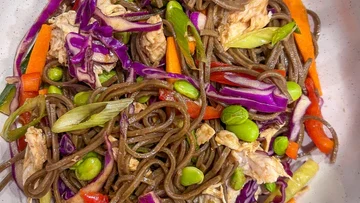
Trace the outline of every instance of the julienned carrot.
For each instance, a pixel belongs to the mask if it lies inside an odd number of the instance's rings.
[[[39,90],[38,94],[39,92],[39,95],[46,95],[48,93],[48,89],[46,88]]]
[[[288,7],[290,11],[292,17],[295,21],[299,28],[302,34],[295,34],[295,39],[302,56],[305,61],[310,58],[315,59],[315,54],[311,31],[306,8],[302,2],[302,0],[283,0]],[[319,77],[316,68],[316,63],[314,59],[309,70],[309,76],[313,79],[315,86],[318,91],[321,96],[322,92]]]
[[[292,141],[289,141],[289,144],[286,150],[286,155],[292,159],[296,160],[297,158],[299,147],[299,146],[296,142]]]
[[[296,201],[293,197],[292,199],[291,199],[286,203],[296,203]]]
[[[41,77],[40,73],[36,72],[32,73],[27,73],[22,75],[21,77],[22,91],[27,92],[38,92],[40,87],[41,81]]]
[[[26,71],[26,73],[38,73],[42,74],[46,62],[47,54],[49,48],[51,36],[51,33],[52,29],[50,25],[44,24],[43,24],[40,30],[34,45],[34,47],[31,53],[28,65]]]
[[[192,56],[195,52],[196,46],[196,42],[194,41],[189,41],[188,45],[189,43],[189,49]]]
[[[168,37],[167,40],[166,60],[166,71],[170,73],[176,73],[181,74],[181,68],[179,56],[176,47],[176,43],[174,38],[172,37]],[[176,80],[172,79],[168,79],[169,82],[173,82]]]

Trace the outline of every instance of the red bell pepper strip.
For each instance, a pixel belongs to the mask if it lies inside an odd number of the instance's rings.
[[[215,108],[211,106],[206,106],[205,113],[203,119],[203,120],[216,119],[221,117],[221,113],[223,109],[223,107],[219,105],[217,108]],[[193,119],[198,117],[200,113],[201,109],[201,106],[200,106],[196,103],[190,100],[186,100],[186,103],[189,115]],[[163,101],[176,101],[175,96],[174,98],[175,92],[175,91],[164,89],[160,89],[159,92],[159,99]]]
[[[82,190],[80,190],[80,196],[83,198],[84,202],[85,203],[108,203],[109,201],[109,200],[108,196],[104,195],[100,193],[94,192],[88,192],[86,193]]]
[[[327,137],[327,136],[323,128],[323,124],[321,122],[314,120],[307,120],[305,123],[305,127],[308,134],[314,143],[320,151],[326,154],[331,153],[334,147],[334,141]],[[305,81],[305,85],[308,92],[308,98],[310,99],[311,103],[307,110],[306,111],[306,115],[309,115],[318,117],[322,118],[321,109],[319,103],[319,99],[315,92],[315,87],[314,83],[312,79],[308,77]]]
[[[78,9],[80,4],[80,0],[76,0],[72,8],[72,10],[78,11],[76,10]]]

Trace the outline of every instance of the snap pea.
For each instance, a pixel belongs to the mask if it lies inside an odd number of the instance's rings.
[[[102,168],[102,164],[98,157],[90,157],[88,158],[87,158],[76,167],[75,173],[76,177],[80,180],[85,180],[83,181],[91,180],[97,176],[100,172]]]
[[[238,125],[228,125],[227,124],[226,129],[232,132],[241,140],[248,142],[252,142],[256,140],[258,138],[259,134],[259,130],[257,125],[252,121],[248,119],[243,123]]]
[[[74,97],[74,102],[76,106],[80,106],[84,105],[88,103],[88,100],[90,96],[93,93],[89,91],[90,92],[81,92],[77,93]]]
[[[232,175],[230,181],[230,185],[234,190],[238,190],[242,189],[246,181],[246,178],[241,168],[237,168]]]
[[[273,146],[274,151],[276,154],[281,156],[285,154],[287,148],[289,143],[288,138],[285,136],[280,136],[276,137],[274,141]]]
[[[270,192],[274,192],[276,188],[276,183],[265,183],[265,188]]]
[[[63,69],[59,67],[55,66],[57,67],[53,67],[48,70],[47,73],[48,78],[53,81],[58,81],[62,79],[63,75]]]
[[[182,173],[180,179],[180,183],[184,186],[189,186],[194,184],[198,184],[202,183],[203,179],[204,179],[204,175],[202,171],[195,167],[190,166],[188,167],[183,168]]]
[[[112,78],[112,77],[116,75],[116,72],[112,70],[113,71],[108,72],[104,71],[102,74],[98,75],[99,79],[99,80],[101,84],[107,81]]]
[[[48,93],[51,94],[62,94],[62,90],[59,88],[55,86],[51,85],[50,85],[48,89]]]
[[[226,107],[222,112],[221,116],[221,120],[224,124],[229,125],[236,125],[244,123],[248,118],[249,115],[247,110],[241,106],[239,105],[233,105]]]
[[[288,81],[287,84],[287,89],[290,95],[293,100],[294,101],[295,101],[300,98],[302,94],[302,90],[299,84],[295,83],[297,82]]]
[[[179,93],[191,99],[195,100],[199,97],[200,93],[199,92],[192,84],[187,81],[183,80],[177,80],[174,84],[174,89]]]

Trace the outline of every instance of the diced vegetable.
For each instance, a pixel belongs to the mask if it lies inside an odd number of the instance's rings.
[[[59,118],[53,125],[52,130],[55,133],[59,133],[64,132],[84,129],[101,125],[103,125],[111,119],[117,115],[130,104],[133,102],[133,99],[121,99],[121,100],[106,102],[102,102],[89,104],[77,107],[69,111]],[[96,110],[100,109],[104,109],[100,112],[95,114],[91,114]]]
[[[221,117],[222,107],[217,108],[210,106],[206,106],[205,109],[205,113],[203,119],[204,120],[216,119]],[[198,117],[200,114],[201,108],[202,107],[195,103],[196,102],[187,101],[186,103],[188,111],[190,117],[194,119]]]
[[[289,141],[289,144],[286,150],[285,154],[292,159],[296,160],[298,155],[299,146],[296,142],[292,141]]]
[[[192,56],[195,52],[196,48],[196,42],[192,41],[189,41],[188,45],[189,43],[189,49]]]
[[[147,193],[139,197],[138,200],[139,203],[161,203],[161,199],[157,196],[155,192],[150,192],[148,193]]]
[[[14,97],[16,92],[16,88],[15,86],[11,84],[7,84],[0,96],[0,112],[5,114],[8,115],[10,114],[10,107],[11,101],[12,101]]]
[[[273,148],[275,153],[280,156],[284,155],[288,146],[289,142],[287,137],[285,136],[279,136],[277,137],[276,137],[273,144]]]
[[[246,180],[246,178],[241,168],[236,168],[230,179],[230,187],[231,185],[232,189],[237,190],[241,190],[245,184]]]
[[[52,27],[50,25],[44,24],[43,24],[40,30],[34,45],[34,47],[31,53],[27,69],[26,68],[26,73],[38,73],[42,74],[46,61],[47,51],[48,53],[50,43]]]
[[[241,140],[248,142],[252,142],[256,140],[258,138],[259,134],[259,129],[257,125],[252,121],[248,119],[246,121],[241,124],[237,125],[227,125],[226,128],[227,130],[232,132]]]
[[[179,55],[177,52],[175,39],[172,37],[168,37],[167,40],[166,59],[166,72],[170,73],[174,73],[181,74],[181,67],[180,62]],[[168,79],[169,82],[173,82],[176,80],[172,79]]]
[[[22,75],[21,78],[22,91],[29,92],[33,91],[34,92],[38,92],[39,88],[40,90],[41,78],[41,73],[37,72],[33,72],[31,73],[27,73]]]
[[[40,95],[34,98],[27,99],[24,104],[9,116],[5,122],[4,125],[1,135],[5,141],[10,142],[14,141],[22,137],[30,126],[33,126],[40,122],[41,119],[46,115],[45,112],[45,97],[42,95]],[[22,127],[14,129],[11,129],[18,116],[26,112],[31,112],[35,110],[37,108],[39,116],[27,124],[22,126]]]
[[[244,123],[247,120],[249,116],[248,112],[246,109],[239,105],[233,105],[226,107],[222,112],[221,117],[221,121],[227,125],[236,125]]]
[[[67,134],[63,134],[61,138],[59,144],[59,150],[62,155],[65,156],[69,155],[75,152],[76,148],[71,139],[69,135]]]
[[[44,95],[48,94],[48,89],[46,88],[39,90],[38,93],[40,95]]]
[[[201,184],[204,178],[204,175],[202,171],[195,167],[189,166],[184,168],[183,167],[182,173],[180,179],[180,183],[184,186],[188,186],[196,184]]]
[[[179,93],[193,100],[197,100],[200,95],[199,91],[191,84],[188,82],[184,80],[178,80],[174,82],[174,89]]]
[[[84,203],[108,203],[109,201],[109,200],[108,196],[102,194],[97,192],[85,192],[82,190],[80,190],[80,195],[83,199]]]
[[[301,30],[301,34],[294,34],[297,46],[302,56],[304,61],[306,61],[309,59],[316,59],[315,54],[314,47],[312,39],[312,35],[308,18],[307,10],[302,1],[303,0],[284,0],[284,2],[288,7],[290,11],[292,17],[297,24],[300,30]],[[319,92],[320,95],[322,95],[322,91],[318,74],[316,68],[316,64],[315,60],[313,61],[309,69],[309,75],[314,82],[316,88]]]
[[[202,61],[206,60],[205,59],[205,52],[204,47],[199,34],[196,29],[196,28],[185,13],[183,12],[182,7],[179,2],[175,1],[171,1],[167,4],[166,13],[166,19],[173,25],[176,36],[176,41],[181,51],[184,56],[186,63],[193,69],[197,69],[195,65],[194,61],[191,55],[188,43],[188,35],[189,37],[188,31],[190,31],[192,36],[194,37],[196,42],[196,46],[197,58]]]
[[[198,12],[192,12],[189,17],[191,21],[194,25],[199,31],[205,28],[206,19],[207,19],[206,15],[202,14],[204,13]]]

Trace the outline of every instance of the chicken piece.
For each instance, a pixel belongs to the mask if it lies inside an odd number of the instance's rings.
[[[230,148],[230,149],[237,150],[241,147],[238,137],[233,133],[229,131],[225,130],[220,130],[216,135],[215,140],[218,144],[226,146]]]
[[[75,23],[76,16],[76,12],[72,10],[69,11],[61,14],[60,15],[50,19],[49,22],[51,25],[53,29],[51,34],[50,47],[48,54],[49,57],[58,59],[59,63],[63,64],[67,64],[67,52],[65,48],[65,39],[67,34],[71,32],[78,32],[79,28]]]
[[[211,195],[205,195],[204,194],[197,196],[193,201],[193,203],[222,203],[222,200],[215,197]]]
[[[131,158],[129,162],[129,170],[132,171],[136,171],[139,164],[139,161],[137,159],[133,158]]]
[[[115,16],[123,14],[127,12],[126,10],[122,5],[118,4],[113,4],[112,5],[111,0],[98,0],[97,2],[97,6],[101,11],[104,14],[108,16]]]
[[[115,162],[116,161],[117,161],[119,150],[119,148],[117,147],[113,147],[112,150]]]
[[[257,142],[257,144],[252,146],[250,145],[240,147],[240,151],[233,150],[231,153],[232,157],[238,161],[240,166],[243,170],[244,174],[251,177],[252,179],[256,180],[258,184],[269,183],[275,182],[280,177],[289,177],[285,171],[279,159],[273,156],[269,156],[265,153],[257,151],[262,149],[258,146],[261,145]],[[246,144],[251,144],[250,142]],[[242,144],[243,145],[246,143]]]
[[[210,195],[214,197],[215,197],[220,200],[224,203],[226,202],[224,193],[224,189],[221,183],[213,185],[212,185],[202,192],[202,194],[206,195]]]
[[[279,126],[280,125],[275,125],[273,126],[272,126],[262,131],[259,136],[261,138],[265,138],[265,141],[263,143],[263,147],[265,152],[268,152],[269,150],[272,137],[280,130],[283,125]]]
[[[147,105],[146,104],[142,104],[138,102],[133,102],[134,108],[134,113],[136,114],[146,109],[147,107]]]
[[[246,5],[244,11],[234,11],[229,14],[226,24],[219,26],[218,30],[220,34],[220,41],[225,49],[230,48],[225,46],[226,43],[232,40],[237,36],[256,30],[260,29],[266,26],[270,21],[271,17],[271,13],[268,14],[267,10],[268,0],[252,0]]]
[[[26,142],[28,143],[25,154],[23,168],[23,184],[25,184],[25,182],[31,175],[40,170],[43,168],[43,164],[46,160],[47,159],[47,155],[46,138],[41,129],[38,129],[32,126],[28,128],[26,134],[25,132]]]
[[[195,133],[198,145],[201,145],[209,141],[215,134],[215,130],[209,125],[205,123],[201,125],[200,128],[197,129]]]
[[[166,51],[166,40],[165,36],[163,32],[163,27],[160,27],[162,28],[158,30],[145,33],[141,36],[141,40],[140,42],[142,47],[144,47],[143,51],[149,58],[152,63],[156,63],[160,61],[164,56]],[[160,15],[150,17],[147,21],[147,23],[156,24],[154,23],[162,22]]]

